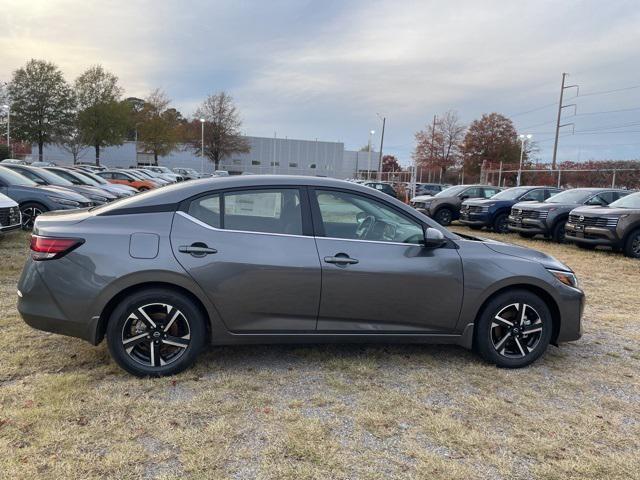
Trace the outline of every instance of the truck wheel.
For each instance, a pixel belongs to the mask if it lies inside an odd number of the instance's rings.
[[[440,225],[447,226],[451,224],[453,217],[453,212],[448,207],[443,207],[436,212],[434,218]]]
[[[640,229],[637,229],[630,234],[627,238],[623,251],[625,256],[632,258],[640,258]]]
[[[552,236],[552,240],[557,243],[564,243],[565,241],[565,227],[566,221],[560,221],[556,223],[557,224],[553,227]]]
[[[493,224],[493,228],[494,232],[504,234],[509,232],[508,225],[508,215],[504,213],[498,215],[495,219]]]

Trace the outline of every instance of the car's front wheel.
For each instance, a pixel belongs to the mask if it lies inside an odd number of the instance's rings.
[[[508,215],[504,213],[498,215],[495,219],[493,224],[493,228],[494,232],[502,234],[509,233],[508,224]]]
[[[440,224],[444,226],[450,225],[453,219],[453,213],[450,209],[446,207],[442,207],[435,213],[434,219]]]
[[[623,249],[625,256],[632,258],[640,258],[640,229],[634,231],[628,236]]]
[[[485,307],[476,322],[475,341],[476,351],[487,361],[500,367],[509,368],[518,368],[527,366],[540,357],[548,347],[551,338],[553,327],[553,321],[549,308],[541,298],[529,291],[518,289],[504,292],[491,299]]]
[[[178,373],[191,365],[206,343],[206,330],[203,314],[190,298],[183,294],[169,289],[154,288],[136,292],[122,300],[113,311],[108,322],[106,334],[110,353],[121,368],[137,376],[164,376]]]
[[[22,230],[31,230],[34,225],[35,219],[41,214],[48,211],[46,207],[39,203],[35,202],[27,202],[21,205],[20,204],[20,209],[22,217]]]

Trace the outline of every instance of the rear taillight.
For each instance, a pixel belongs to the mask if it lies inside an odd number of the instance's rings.
[[[39,261],[60,258],[79,246],[84,243],[84,239],[72,238],[66,238],[46,237],[35,235],[31,235],[30,248],[32,252],[32,258]]]

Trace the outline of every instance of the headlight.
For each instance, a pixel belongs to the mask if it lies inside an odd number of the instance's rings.
[[[76,207],[80,207],[80,203],[76,201],[54,196],[48,196],[49,199],[55,203],[62,205]]]
[[[547,270],[558,279],[562,283],[572,288],[579,289],[579,285],[578,280],[575,274],[571,272],[561,271],[549,269]]]

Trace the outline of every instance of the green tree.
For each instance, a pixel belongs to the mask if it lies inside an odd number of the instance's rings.
[[[38,144],[39,159],[43,160],[43,146],[52,141],[55,136],[62,134],[68,129],[72,121],[74,104],[73,93],[59,69],[55,64],[41,60],[32,59],[23,67],[14,72],[8,88],[8,92],[11,99],[11,119],[12,135],[18,139]]]
[[[107,71],[100,65],[92,66],[75,80],[75,92],[79,110],[78,117],[78,127],[84,142],[94,147],[96,165],[100,165],[100,148],[113,145],[121,145],[126,137],[130,122],[130,104],[125,101],[120,101],[123,92],[118,83],[118,78],[113,74]]]
[[[154,163],[158,164],[158,156],[164,156],[169,154],[176,149],[179,139],[179,130],[181,115],[175,108],[168,108],[170,102],[165,93],[158,89],[156,89],[146,98],[143,106],[136,116],[138,120],[137,124],[138,140],[144,151],[154,155]]]
[[[234,153],[245,153],[250,151],[250,147],[245,138],[241,136],[240,128],[242,124],[239,114],[233,102],[233,98],[224,92],[208,96],[195,113],[195,118],[189,125],[187,131],[187,140],[193,150],[199,153],[201,148],[201,123],[198,119],[204,119],[204,154],[213,162],[216,169],[222,159]]]

